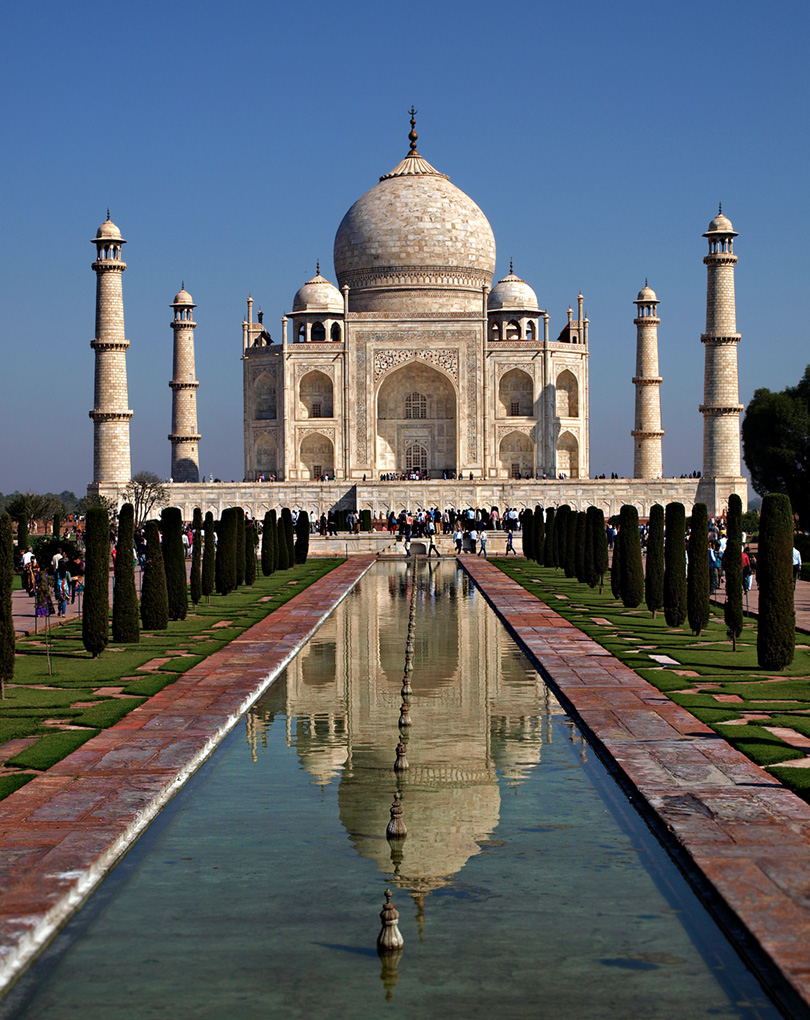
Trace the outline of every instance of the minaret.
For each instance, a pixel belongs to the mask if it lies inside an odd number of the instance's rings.
[[[91,343],[95,353],[94,409],[88,413],[94,422],[94,457],[93,482],[125,485],[131,478],[130,442],[129,421],[133,413],[128,407],[128,394],[125,356],[130,343],[125,337],[122,288],[122,273],[127,268],[121,257],[123,241],[119,228],[110,220],[108,209],[107,219],[99,228],[93,242],[97,248],[97,257],[92,266],[97,275],[95,337]]]
[[[663,477],[662,458],[662,438],[664,431],[661,427],[660,388],[662,379],[659,375],[657,328],[660,320],[657,316],[658,297],[646,282],[634,303],[637,307],[637,316],[634,321],[637,328],[637,345],[636,374],[632,381],[636,388],[635,407],[635,427],[631,434],[635,440],[634,451],[634,477],[641,479],[657,479]]]
[[[704,401],[699,408],[704,417],[703,460],[702,474],[704,478],[739,477],[741,469],[740,448],[740,413],[743,407],[739,402],[737,352],[740,336],[736,331],[734,268],[737,258],[733,251],[733,238],[737,236],[729,219],[723,215],[722,207],[703,235],[709,241],[709,253],[704,259],[707,269],[707,302],[706,329],[701,338],[705,346]]]
[[[174,333],[173,354],[173,377],[169,384],[172,390],[172,432],[168,437],[172,447],[171,466],[171,477],[174,482],[199,482],[199,456],[198,445],[201,437],[197,430],[196,391],[199,385],[195,378],[194,331],[196,324],[192,316],[195,305],[191,296],[183,286],[173,300],[174,318],[171,324]]]

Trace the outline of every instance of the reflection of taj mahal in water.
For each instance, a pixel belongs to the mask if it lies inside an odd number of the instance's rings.
[[[396,884],[420,894],[448,883],[498,827],[501,797],[518,786],[541,759],[542,744],[551,740],[550,715],[563,712],[537,673],[531,669],[496,616],[482,604],[477,611],[459,613],[455,602],[470,588],[473,608],[483,597],[453,563],[417,567],[418,599],[411,706],[412,725],[403,731],[410,769],[395,775],[393,768],[397,746],[411,570],[402,564],[379,565],[360,585],[364,608],[362,614],[342,603],[286,671],[287,740],[295,747],[301,763],[319,785],[338,783],[339,816],[352,844],[362,856],[375,860],[381,872],[394,872]],[[389,845],[385,837],[393,791],[400,788],[408,838]],[[248,717],[248,734],[259,754],[264,723],[260,704]],[[435,612],[439,603],[452,622],[438,627]],[[375,581],[384,570],[386,584]]]

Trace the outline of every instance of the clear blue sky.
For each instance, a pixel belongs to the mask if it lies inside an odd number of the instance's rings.
[[[0,44],[2,93],[0,324],[0,491],[83,489],[92,477],[92,404],[94,303],[93,236],[108,207],[127,241],[124,279],[133,469],[170,473],[171,300],[183,280],[196,301],[201,469],[224,479],[242,478],[241,320],[251,291],[275,340],[298,287],[313,274],[316,260],[333,282],[332,239],[345,210],[406,154],[409,105],[418,107],[419,152],[478,203],[492,223],[498,249],[498,277],[507,274],[510,257],[550,312],[552,333],[561,329],[581,287],[591,322],[591,472],[632,473],[633,376],[635,364],[634,298],[647,277],[659,296],[665,474],[674,475],[700,467],[706,241],[701,237],[720,202],[738,232],[737,297],[741,398],[746,403],[758,385],[778,389],[798,381],[810,359],[807,312],[809,211],[807,50],[810,7],[805,0],[655,3],[572,0],[565,4],[453,2],[369,3],[191,3],[32,3],[7,5]]]

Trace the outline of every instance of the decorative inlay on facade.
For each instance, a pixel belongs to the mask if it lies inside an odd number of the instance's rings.
[[[435,286],[440,287],[468,287],[478,289],[491,284],[491,275],[488,271],[452,266],[410,265],[412,266],[390,266],[371,269],[344,271],[342,282],[349,285],[352,290],[360,290],[380,286],[388,288],[395,287]]]
[[[535,363],[517,362],[513,363],[507,362],[496,362],[496,377],[498,381],[505,374],[515,369],[521,370],[534,378],[534,373]]]
[[[130,345],[130,341],[125,339],[125,340],[118,342],[97,340],[99,339],[93,339],[91,342],[91,347],[98,351],[126,351]]]
[[[467,401],[467,457],[471,463],[477,460],[477,398],[478,388],[476,351],[471,347],[467,351],[466,381]]]
[[[458,350],[448,349],[431,349],[374,351],[374,383],[376,384],[383,375],[392,368],[396,367],[410,360],[420,359],[444,370],[458,383]]]
[[[297,362],[295,366],[296,380],[299,383],[302,377],[311,372],[316,371],[320,372],[328,376],[334,380],[335,370],[333,363],[326,363],[320,360],[315,364],[310,364],[306,362]]]
[[[739,414],[745,406],[741,404],[735,404],[727,406],[715,406],[699,405],[699,412],[706,415],[728,415]]]
[[[355,361],[356,365],[355,396],[355,413],[357,428],[357,453],[359,464],[366,465],[368,456],[367,431],[366,382],[367,342],[362,333],[358,339]],[[349,408],[344,412],[349,414]]]
[[[335,428],[332,426],[324,426],[322,427],[298,427],[296,431],[299,442],[309,435],[314,434],[320,434],[334,442],[335,438]]]
[[[498,444],[508,434],[516,432],[528,436],[534,441],[536,437],[536,426],[527,424],[515,424],[511,425],[501,425],[497,426],[497,436]]]
[[[717,345],[727,345],[736,344],[741,341],[741,335],[739,334],[724,335],[702,334],[701,337],[701,342],[705,343],[709,343]]]

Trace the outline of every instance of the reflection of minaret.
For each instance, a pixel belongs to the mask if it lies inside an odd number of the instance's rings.
[[[89,413],[94,423],[94,462],[93,479],[95,483],[128,483],[131,477],[129,420],[133,412],[128,409],[128,394],[125,356],[130,343],[125,337],[122,289],[122,275],[127,267],[121,256],[124,241],[118,227],[111,222],[108,209],[107,219],[100,227],[93,241],[97,248],[97,257],[91,268],[97,273],[95,335],[91,345],[95,352],[94,409]]]
[[[737,257],[733,252],[733,238],[737,236],[729,219],[723,215],[722,207],[703,235],[709,241],[709,254],[703,258],[707,268],[707,300],[706,329],[701,339],[705,346],[704,401],[699,410],[704,415],[703,477],[740,476],[740,413],[743,407],[739,402],[737,356],[737,346],[741,338],[736,329],[734,270]]]
[[[173,301],[174,318],[171,324],[174,333],[173,354],[173,377],[169,384],[172,390],[172,431],[168,438],[171,444],[171,476],[174,482],[199,482],[199,455],[198,444],[201,437],[197,431],[196,391],[199,385],[195,378],[194,333],[196,323],[193,319],[194,302],[183,286]]]
[[[664,431],[661,427],[660,388],[662,380],[659,375],[657,327],[660,321],[657,315],[657,296],[645,281],[645,285],[634,302],[637,306],[637,316],[634,321],[637,327],[637,347],[636,374],[632,381],[636,388],[635,409],[635,427],[631,434],[635,438],[634,454],[634,478],[655,479],[663,477],[662,460],[662,438]]]

